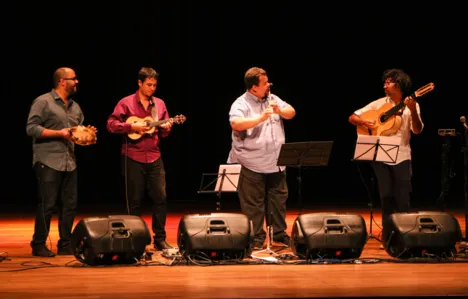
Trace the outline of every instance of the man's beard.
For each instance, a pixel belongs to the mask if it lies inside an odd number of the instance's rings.
[[[75,94],[76,94],[76,86],[70,88],[66,91],[68,91],[68,95],[71,96]]]

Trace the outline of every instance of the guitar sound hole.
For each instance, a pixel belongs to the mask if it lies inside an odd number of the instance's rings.
[[[383,123],[387,121],[385,120],[389,119],[385,116],[387,115],[382,115],[380,118],[380,122]]]

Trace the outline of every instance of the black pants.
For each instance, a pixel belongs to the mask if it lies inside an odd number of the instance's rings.
[[[72,228],[76,212],[77,202],[77,169],[70,172],[55,170],[41,163],[37,163],[34,165],[38,186],[38,195],[39,201],[36,212],[34,233],[31,245],[44,244],[49,234],[51,220],[54,208],[57,205],[59,209],[58,212],[59,217],[58,222],[59,236],[58,247],[65,247],[69,245],[71,241]]]
[[[396,165],[390,165],[382,163],[375,163],[372,165],[377,178],[378,186],[381,200],[382,214],[382,223],[384,226],[390,215],[396,212],[409,212],[410,208],[411,179],[412,175],[411,162],[410,160],[406,160]]]
[[[141,216],[141,203],[147,191],[149,196],[153,203],[152,220],[152,228],[154,235],[154,242],[159,242],[166,239],[166,233],[165,228],[167,211],[165,169],[161,158],[151,163],[140,163],[124,156],[123,155],[122,160],[124,180],[126,181],[128,213],[132,215]]]
[[[238,187],[238,192],[241,208],[243,212],[253,223],[254,235],[254,241],[259,242],[263,242],[266,238],[266,233],[263,227],[265,217],[267,222],[271,219],[271,224],[273,231],[274,239],[280,238],[284,235],[287,227],[286,220],[286,202],[288,195],[288,190],[286,180],[286,175],[285,171],[266,174],[262,173],[257,173],[242,166],[239,178]]]

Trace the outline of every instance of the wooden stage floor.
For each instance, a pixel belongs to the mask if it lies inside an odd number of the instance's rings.
[[[392,258],[383,250],[379,249],[380,243],[372,238],[366,243],[360,257],[351,263],[318,263],[294,264],[289,260],[279,263],[270,263],[260,260],[253,264],[242,263],[221,265],[198,265],[174,262],[161,256],[160,252],[154,252],[152,261],[138,265],[89,266],[78,261],[73,255],[48,258],[32,257],[29,244],[33,231],[33,213],[15,212],[2,212],[0,220],[0,298],[157,298],[299,298],[413,297],[468,296],[468,258],[464,255],[453,260],[417,262]],[[170,211],[167,221],[168,242],[177,247],[176,237],[179,221],[185,213]],[[312,210],[303,209],[302,214],[321,212],[354,213],[364,216],[369,233],[369,211],[362,209],[351,209],[341,210],[321,208]],[[53,216],[49,244],[55,252],[58,238],[57,217]],[[120,214],[95,211],[82,213],[76,217],[75,224],[85,217],[116,215]],[[375,208],[372,232],[375,236],[380,236],[380,211]],[[452,214],[459,220],[463,237],[465,224],[464,210],[445,211]],[[287,219],[289,235],[299,211],[289,210]],[[292,254],[291,250],[275,246],[272,250],[280,250],[278,254]],[[142,217],[151,228],[151,216],[147,214]],[[258,253],[259,257],[272,257],[267,253]]]

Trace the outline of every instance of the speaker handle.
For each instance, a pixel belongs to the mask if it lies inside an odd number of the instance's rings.
[[[213,220],[214,219],[210,220],[208,226],[206,230],[207,232],[207,234],[226,233],[230,233],[230,230],[224,220],[217,220],[219,219]]]
[[[438,233],[440,230],[440,228],[438,224],[431,218],[420,218],[419,221],[419,232],[430,233]]]
[[[110,230],[112,231],[112,236],[116,238],[129,238],[130,236],[130,229],[126,227],[124,223],[120,221],[109,221]]]
[[[347,231],[347,229],[345,225],[341,224],[326,224],[326,225],[324,229],[325,234],[326,233],[333,232],[346,233]]]
[[[419,230],[420,232],[429,233],[438,233],[440,230],[439,226],[436,224],[420,224],[419,226]]]
[[[325,219],[325,225],[324,232],[326,233],[331,232],[336,233],[338,232],[342,234],[347,232],[347,227],[342,223],[340,219],[336,219],[335,218],[331,219]]]

